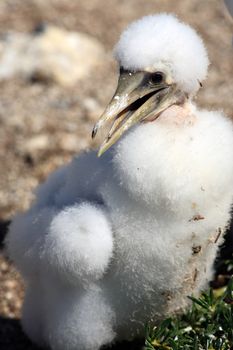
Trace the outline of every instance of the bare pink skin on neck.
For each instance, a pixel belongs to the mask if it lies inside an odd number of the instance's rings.
[[[190,105],[189,103],[186,103],[182,105],[173,105],[168,108],[160,114],[158,118],[149,120],[147,121],[153,122],[153,121],[161,123],[177,125],[177,126],[186,125],[192,125],[196,122],[196,118],[191,110]]]

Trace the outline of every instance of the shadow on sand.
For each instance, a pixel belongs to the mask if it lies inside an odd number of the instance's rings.
[[[12,319],[0,317],[0,349],[3,350],[46,350],[39,348],[30,342],[30,341],[24,334],[21,328],[20,323],[18,319]],[[115,345],[111,347],[104,347],[104,350],[141,350],[143,347],[143,341],[136,341],[131,343],[127,342],[123,342]]]
[[[216,275],[222,274],[224,275],[225,274],[229,275],[229,273],[227,270],[227,265],[225,264],[225,260],[232,260],[233,258],[233,211],[232,213],[232,217],[230,226],[226,233],[224,237],[224,242],[222,246],[220,248],[219,253],[215,262],[215,267]]]
[[[37,347],[32,344],[24,334],[21,328],[19,320],[0,317],[0,349],[3,350],[39,350]]]
[[[10,223],[10,221],[6,220],[0,220],[0,250],[3,249],[4,244],[4,240],[8,230],[8,227]]]

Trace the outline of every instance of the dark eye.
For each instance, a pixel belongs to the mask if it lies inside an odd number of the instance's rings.
[[[156,73],[152,73],[150,76],[150,83],[155,84],[159,84],[163,82],[164,78],[164,73],[160,72],[154,72]]]

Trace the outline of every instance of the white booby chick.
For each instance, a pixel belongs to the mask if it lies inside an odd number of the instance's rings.
[[[11,225],[8,237],[8,251],[26,280],[26,292],[21,323],[25,331],[35,343],[49,345],[52,350],[95,350],[116,340],[129,339],[143,335],[146,321],[156,322],[169,314],[180,312],[188,305],[187,295],[199,293],[212,277],[212,266],[229,220],[233,193],[233,124],[222,113],[199,110],[192,101],[207,73],[208,57],[202,41],[195,31],[172,15],[161,14],[142,18],[130,25],[122,35],[115,49],[115,54],[120,66],[119,86],[109,106],[93,130],[93,137],[109,120],[114,123],[99,151],[100,159],[93,151],[72,159],[71,163],[56,172],[38,189],[36,202],[26,214],[18,215]],[[104,153],[111,146],[110,150]]]

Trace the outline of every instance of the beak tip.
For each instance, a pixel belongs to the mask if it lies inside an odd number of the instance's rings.
[[[105,140],[100,147],[98,151],[97,156],[100,157],[109,149],[110,145],[109,145],[107,140]]]
[[[98,126],[96,125],[95,125],[92,131],[91,137],[93,138],[91,139],[94,139],[96,135],[98,130]]]
[[[97,154],[97,157],[100,158],[102,156],[103,152],[100,148]]]

